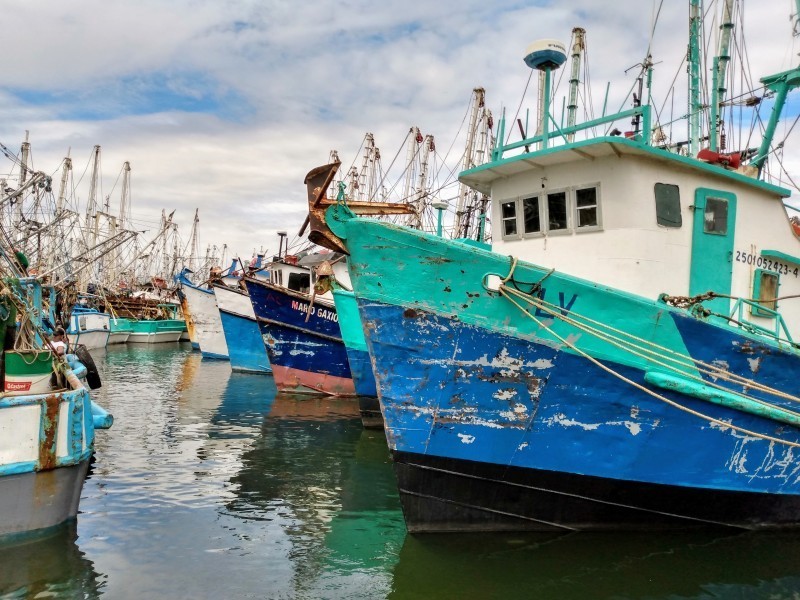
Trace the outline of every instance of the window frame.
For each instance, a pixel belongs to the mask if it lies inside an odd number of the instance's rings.
[[[601,196],[601,187],[599,182],[575,186],[570,189],[573,200],[573,221],[575,233],[585,233],[603,230],[602,207]],[[597,225],[588,226],[578,227],[578,217],[577,194],[578,190],[590,189],[591,188],[595,189],[596,206],[597,216]]]
[[[572,186],[544,190],[531,194],[526,194],[505,198],[499,201],[498,206],[501,228],[501,239],[506,240],[518,240],[550,236],[560,236],[594,232],[603,230],[603,219],[601,186],[599,182],[594,182]],[[578,227],[577,190],[594,189],[596,197],[597,225]],[[548,195],[565,193],[567,228],[551,230],[549,224],[550,211],[549,206]],[[531,232],[525,232],[525,201],[533,198],[537,198],[541,231]],[[503,219],[503,205],[514,202],[516,233],[512,234],[505,234],[505,221],[511,218]]]
[[[753,299],[758,305],[751,305],[751,314],[755,316],[772,319],[776,318],[776,314],[767,311],[778,312],[778,301],[780,286],[780,273],[772,270],[760,268],[756,268],[754,272],[753,289]],[[774,276],[776,281],[774,306],[772,308],[763,306],[760,299],[763,275],[767,275]]]

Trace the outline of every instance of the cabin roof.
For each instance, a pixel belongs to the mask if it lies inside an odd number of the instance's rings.
[[[592,160],[610,155],[625,156],[623,155],[644,156],[706,174],[727,179],[734,183],[741,184],[773,194],[779,197],[787,197],[791,194],[790,190],[774,185],[722,167],[646,145],[626,138],[605,136],[552,147],[490,162],[459,173],[459,181],[484,194],[490,195],[492,185],[496,180],[510,177],[535,169],[584,160]]]

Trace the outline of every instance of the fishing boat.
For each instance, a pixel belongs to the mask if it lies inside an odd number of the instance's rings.
[[[187,305],[198,347],[204,358],[224,360],[229,360],[228,350],[216,301],[213,290],[197,285],[190,280],[188,276],[191,271],[185,267],[174,279],[179,284],[178,293],[181,302]]]
[[[107,344],[109,345],[126,343],[133,330],[130,319],[123,318],[112,316],[110,320],[111,329]]]
[[[702,6],[691,0],[691,111],[688,144],[669,145],[650,104],[634,102],[634,108],[561,129],[549,111],[551,73],[566,61],[566,46],[548,39],[530,46],[524,62],[543,73],[544,97],[540,133],[507,143],[503,118],[490,161],[461,172],[460,180],[491,200],[492,243],[452,240],[360,216],[342,203],[326,201],[325,190],[337,163],[313,169],[306,177],[311,215],[326,209],[325,222],[312,218],[311,241],[345,252],[374,370],[406,523],[410,531],[548,530],[553,531],[719,527],[762,529],[800,526],[800,482],[796,477],[800,439],[800,346],[800,245],[784,202],[791,192],[762,178],[787,93],[800,84],[800,68],[761,79],[774,98],[760,148],[732,151],[721,148],[722,83],[711,90],[711,130],[702,135],[700,114],[705,108],[699,88]],[[723,59],[730,54],[723,34],[713,81],[725,81]],[[726,1],[722,32],[730,32],[731,3]],[[653,62],[642,63],[641,81],[651,81]],[[633,126],[624,136],[614,125]]]
[[[363,427],[370,429],[383,429],[383,420],[377,395],[377,390],[374,376],[355,296],[352,291],[335,286],[332,291],[339,320],[340,329],[348,360],[354,384],[355,392],[358,396],[359,406]]]
[[[0,459],[0,538],[49,528],[76,517],[82,487],[93,451],[95,430],[111,427],[112,416],[93,402],[81,378],[96,381],[87,377],[87,365],[81,363],[76,355],[60,355],[47,344],[40,314],[27,300],[40,294],[39,282],[32,278],[23,278],[12,282],[3,283],[4,291],[11,291],[0,304],[0,335],[10,349],[3,352],[4,378],[3,392],[0,397]],[[15,327],[16,314],[23,315],[21,332]],[[30,335],[23,334],[26,327]]]
[[[107,313],[101,312],[94,308],[79,305],[73,308],[66,331],[71,347],[81,344],[90,349],[106,348],[111,332],[111,316]]]
[[[312,296],[314,270],[310,266],[323,264],[334,275],[334,267],[324,259],[335,259],[329,252],[325,257],[308,256],[300,259],[290,255],[272,263],[269,268],[271,281],[246,276],[243,281],[250,296],[253,308],[266,348],[276,385],[279,391],[298,393],[319,393],[335,395],[355,395],[355,388],[340,330],[336,308],[328,290],[316,290]],[[344,264],[340,262],[336,270],[342,275]]]
[[[246,290],[238,287],[232,287],[219,283],[212,286],[218,308],[226,343],[228,349],[231,369],[235,371],[268,374],[272,372],[264,343],[255,315],[250,297]]]

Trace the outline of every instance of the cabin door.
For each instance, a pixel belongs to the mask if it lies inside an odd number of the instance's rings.
[[[731,295],[736,208],[736,196],[731,193],[705,188],[698,188],[695,194],[693,231],[689,294],[693,296],[712,291],[725,295]],[[703,305],[715,312],[727,315],[730,309],[730,299],[720,298],[712,301],[705,301]]]

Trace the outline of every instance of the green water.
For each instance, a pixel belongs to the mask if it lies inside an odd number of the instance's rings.
[[[277,396],[270,377],[230,373],[225,362],[204,361],[184,345],[123,346],[93,352],[105,385],[93,395],[116,416],[112,430],[98,432],[96,461],[83,490],[79,520],[44,537],[0,544],[0,598],[460,598],[800,598],[800,538],[797,534],[724,536],[718,533],[686,534],[459,535],[407,536],[383,432],[363,431],[354,400],[305,399]]]

